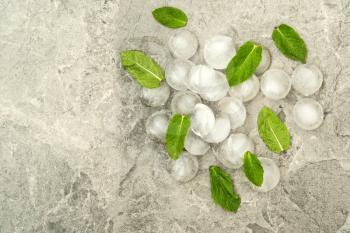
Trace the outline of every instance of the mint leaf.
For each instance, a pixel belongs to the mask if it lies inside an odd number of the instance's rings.
[[[121,61],[123,67],[138,83],[144,87],[149,88],[155,88],[160,86],[160,82],[165,78],[164,71],[153,59],[141,51],[135,50],[131,50],[127,51],[123,51],[120,53]]]
[[[287,128],[283,122],[279,118],[270,108],[264,106],[260,111],[258,117],[258,131],[260,136],[269,149],[273,152],[278,154],[288,149],[290,144],[290,134]]]
[[[233,187],[233,183],[231,178],[223,169],[218,166],[210,166],[209,169],[210,174],[211,190],[211,195],[215,203],[219,205],[224,209],[228,211],[236,212],[238,210],[241,201],[240,196],[235,193]]]
[[[306,63],[307,53],[307,48],[305,42],[293,28],[285,24],[282,24],[277,27],[274,28],[272,36],[273,41],[274,41],[276,46],[280,51],[283,54],[288,58],[305,63]]]
[[[177,8],[173,7],[162,7],[157,9],[156,9],[152,12],[153,16],[158,22],[164,26],[171,28],[180,28],[186,26],[187,24],[188,19],[185,13],[181,10]]]
[[[176,160],[178,159],[180,155],[183,151],[185,138],[187,134],[188,130],[190,126],[190,117],[187,115],[176,114],[170,119],[167,130],[166,135],[166,148],[169,155],[171,159]]]
[[[261,46],[250,41],[248,41],[240,47],[236,54],[231,60],[228,65],[226,69],[226,77],[228,81],[230,86],[234,86],[239,84],[250,78],[253,74],[261,61],[262,55],[262,48]]]
[[[244,155],[244,172],[249,181],[251,181],[254,185],[259,186],[261,186],[263,182],[263,177],[264,171],[259,160],[256,155],[255,155],[249,151],[246,151]]]

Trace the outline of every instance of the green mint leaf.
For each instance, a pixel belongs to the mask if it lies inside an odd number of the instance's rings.
[[[285,24],[282,24],[277,27],[275,27],[272,34],[272,38],[276,46],[280,51],[283,54],[288,58],[305,63],[306,63],[307,53],[307,48],[305,42],[293,28]]]
[[[161,24],[169,28],[174,28],[174,29],[183,27],[187,25],[188,19],[185,13],[181,10],[177,8],[173,7],[160,7],[162,8],[155,9],[152,13],[154,18]]]
[[[171,159],[176,160],[178,159],[180,155],[183,151],[185,138],[187,134],[188,130],[190,126],[190,119],[189,115],[185,115],[177,114],[170,119],[167,130],[166,135],[166,148],[169,155]]]
[[[211,195],[215,203],[219,205],[225,210],[233,212],[237,211],[240,205],[241,201],[240,196],[235,193],[233,187],[233,183],[231,178],[223,169],[218,166],[210,166],[209,169],[210,175],[211,191]]]
[[[249,181],[251,181],[254,185],[259,186],[261,186],[263,182],[263,177],[264,171],[259,160],[256,155],[255,155],[249,151],[246,151],[244,155],[244,172]]]
[[[278,154],[288,149],[290,145],[290,134],[287,128],[283,122],[279,118],[270,108],[264,106],[260,111],[258,117],[258,131],[260,136],[269,149],[273,152]]]
[[[144,87],[149,88],[155,88],[160,86],[160,83],[165,77],[164,71],[159,65],[158,63],[141,51],[135,50],[130,50],[128,51],[123,51],[120,53],[121,61],[123,67],[138,83]]]
[[[230,86],[234,86],[239,84],[245,81],[251,77],[260,63],[262,56],[262,48],[261,46],[250,41],[248,41],[241,46],[234,57],[230,61],[226,69],[226,77],[228,81]]]

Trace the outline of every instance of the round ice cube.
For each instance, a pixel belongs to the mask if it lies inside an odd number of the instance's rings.
[[[185,140],[184,147],[190,154],[195,155],[204,155],[210,148],[209,144],[202,140],[199,136],[195,135],[192,131],[188,131],[188,133]]]
[[[287,73],[280,69],[270,69],[264,73],[262,77],[261,84],[261,90],[264,95],[270,99],[275,100],[279,100],[285,98],[288,94],[290,90],[291,86],[291,81]]]
[[[175,115],[175,113],[186,114],[191,114],[194,108],[194,107],[197,103],[201,103],[201,100],[199,96],[189,91],[180,91],[175,94],[171,102],[171,110]]]
[[[220,35],[218,35],[213,37],[205,42],[204,51],[203,53],[205,62],[210,66],[216,69],[225,69],[230,61],[236,53],[236,52],[233,39],[231,37]]]
[[[264,170],[263,181],[262,185],[260,187],[256,186],[252,186],[258,191],[263,192],[267,192],[271,190],[276,187],[280,180],[280,172],[279,168],[273,160],[266,158],[259,157],[259,159]]]
[[[229,117],[225,114],[221,114],[215,118],[215,124],[213,128],[208,135],[204,137],[204,140],[210,143],[217,143],[221,142],[226,139],[230,132],[231,128],[230,121]]]
[[[211,88],[206,91],[201,93],[201,97],[206,100],[209,101],[217,101],[221,99],[226,96],[229,89],[229,85],[225,76],[222,72],[217,71],[216,74],[216,78]]]
[[[196,65],[191,68],[191,70],[189,76],[188,85],[188,89],[198,94],[204,93],[211,90],[213,85],[215,85],[215,81],[218,79],[217,74],[215,70],[205,65]]]
[[[215,117],[213,111],[207,106],[203,104],[199,103],[195,105],[195,106],[191,116],[191,128],[194,133],[199,136],[203,138],[205,136],[209,134],[209,133],[213,128],[215,124]]]
[[[142,88],[141,99],[144,104],[150,106],[154,107],[157,106],[161,106],[165,104],[169,97],[170,93],[170,89],[166,82],[161,82],[161,86],[157,88],[151,88],[153,89],[147,88]]]
[[[215,153],[216,155],[217,160],[222,163],[226,167],[235,169],[240,168],[243,164],[243,157],[245,152],[247,151],[254,152],[254,146],[253,142],[247,135],[240,133],[236,134],[232,134],[220,145],[218,153]]]
[[[174,88],[176,90],[186,90],[187,88],[186,82],[188,81],[188,77],[189,73],[190,70],[193,65],[193,63],[187,60],[176,59],[166,66],[165,74],[166,80],[170,87]]]
[[[260,63],[256,69],[255,72],[257,75],[261,75],[262,74],[269,68],[271,61],[271,56],[269,50],[265,48],[263,48],[262,51],[262,58]]]
[[[198,46],[198,41],[196,37],[193,33],[186,30],[179,30],[181,31],[176,31],[170,38],[168,44],[169,48],[171,52],[175,57],[180,58],[186,60],[190,58],[196,53]]]
[[[233,97],[224,97],[223,99],[218,102],[218,108],[219,112],[227,114],[230,120],[231,128],[231,129],[235,129],[243,125],[245,121],[246,117],[246,110],[241,100],[237,98]]]
[[[230,96],[239,98],[243,101],[246,102],[251,100],[258,94],[260,87],[259,81],[257,77],[254,75],[252,75],[252,77],[240,84],[235,86],[230,87],[229,92]]]
[[[306,98],[298,101],[295,105],[293,110],[293,114],[294,120],[299,127],[305,130],[312,130],[317,128],[322,124],[324,115],[322,106],[316,101],[312,99]]]
[[[169,173],[176,181],[184,183],[187,182],[195,177],[198,171],[199,165],[196,157],[191,155],[187,152],[183,152],[177,160],[170,160],[167,165],[167,169]]]
[[[147,119],[146,124],[146,132],[154,138],[159,140],[163,142],[165,141],[166,133],[168,125],[169,117],[169,113],[166,111],[159,111],[154,113]]]
[[[292,84],[294,89],[301,94],[305,96],[308,96],[313,94],[317,91],[318,91],[321,86],[323,81],[323,77],[322,73],[319,69],[319,68],[313,65],[310,65],[302,64],[298,66],[297,66],[293,73],[292,78]]]

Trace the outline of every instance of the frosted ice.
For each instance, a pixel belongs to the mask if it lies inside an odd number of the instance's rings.
[[[175,94],[171,102],[171,110],[175,115],[175,113],[186,114],[191,114],[194,108],[194,107],[197,103],[201,103],[201,101],[200,97],[196,94],[189,91],[180,91]]]
[[[196,65],[191,68],[191,70],[189,76],[188,85],[188,89],[198,94],[201,94],[211,90],[217,79],[217,74],[215,70],[205,65]]]
[[[218,153],[215,153],[216,155],[217,160],[222,163],[225,167],[236,169],[240,168],[243,164],[243,160],[242,159],[246,151],[250,151],[254,154],[254,146],[253,142],[247,135],[240,133],[236,134],[231,134],[220,146]]]
[[[193,63],[187,60],[176,59],[169,63],[166,67],[165,74],[166,80],[170,87],[174,88],[176,90],[186,90],[187,88],[186,82],[188,81],[188,77],[190,70],[193,65]]]
[[[259,159],[264,170],[263,181],[262,185],[260,187],[256,186],[252,186],[258,191],[263,192],[267,192],[271,190],[276,187],[280,180],[280,172],[279,168],[273,160],[266,158],[259,157]]]
[[[216,73],[216,77],[211,86],[211,88],[206,91],[202,92],[201,95],[202,98],[208,101],[217,101],[221,99],[226,96],[229,89],[229,85],[225,76],[222,72],[217,71]]]
[[[187,182],[195,177],[198,171],[199,167],[197,157],[193,156],[186,152],[183,152],[177,160],[169,160],[168,164],[167,165],[167,170],[172,177],[177,181],[183,183]]]
[[[227,36],[219,35],[214,36],[205,42],[203,56],[204,54],[204,59],[207,64],[212,67],[216,69],[225,69],[232,58],[236,53],[235,47],[234,46],[234,42],[232,38]]]
[[[322,84],[323,80],[323,75],[319,68],[314,65],[309,65],[304,64],[297,66],[293,73],[292,78],[292,85],[295,90],[301,94],[305,96],[308,96],[313,94],[317,91],[318,91]]]
[[[186,60],[190,58],[196,53],[198,46],[198,41],[196,37],[193,33],[186,30],[179,30],[181,31],[176,31],[170,38],[168,44],[170,50],[172,54],[176,57],[181,59]]]
[[[203,138],[205,136],[209,134],[209,133],[213,128],[215,124],[215,117],[213,111],[207,106],[203,104],[199,103],[195,105],[195,106],[191,116],[191,130],[197,135]]]
[[[141,99],[143,103],[149,106],[155,107],[156,106],[160,106],[164,105],[167,101],[169,97],[170,93],[170,89],[167,83],[166,82],[162,82],[160,87],[156,88],[151,88],[153,89],[147,88],[142,88]]]
[[[229,117],[225,114],[221,114],[215,118],[215,124],[213,128],[208,135],[204,137],[204,140],[210,143],[217,143],[221,142],[226,139],[230,132],[231,128]]]
[[[230,96],[240,98],[243,102],[247,102],[253,99],[258,93],[260,88],[260,84],[258,78],[254,75],[252,75],[252,77],[240,84],[235,86],[230,87],[229,92],[229,94]]]
[[[312,130],[317,128],[322,124],[324,115],[322,106],[316,101],[312,99],[306,98],[299,100],[295,105],[293,110],[293,114],[294,120],[299,127],[305,130]]]
[[[189,131],[186,137],[184,145],[185,148],[190,154],[195,155],[203,155],[210,149],[210,145],[198,136],[196,135],[191,131]]]
[[[288,94],[290,90],[291,86],[291,81],[287,73],[280,69],[270,69],[264,73],[262,77],[261,84],[261,90],[264,95],[270,99],[275,100],[279,100],[285,98]]]
[[[241,100],[235,97],[224,97],[223,99],[218,102],[218,111],[222,113],[226,113],[230,119],[231,129],[235,129],[243,125],[245,121],[246,117],[246,109]]]
[[[262,59],[260,63],[255,71],[256,74],[259,75],[263,74],[269,67],[271,63],[271,56],[269,50],[267,48],[263,48],[262,51]]]
[[[159,111],[154,113],[147,119],[146,124],[146,132],[154,138],[159,140],[163,142],[165,142],[165,138],[168,125],[169,117],[169,113],[166,111]]]

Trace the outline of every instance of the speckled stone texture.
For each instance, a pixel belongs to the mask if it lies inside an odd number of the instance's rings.
[[[0,0],[0,217],[0,233],[86,233],[163,233],[168,232],[253,233],[350,233],[350,0],[303,0],[299,1],[253,0],[222,0],[162,1],[128,0]],[[288,60],[277,51],[270,37],[274,26],[284,22],[296,28],[304,38],[309,48],[308,62],[318,65],[325,75],[322,89],[313,97],[323,105],[325,112],[324,123],[319,129],[307,132],[299,129],[292,120],[291,109],[299,97],[293,90],[286,99],[276,102],[269,101],[260,94],[246,105],[249,114],[245,126],[237,131],[249,133],[255,142],[257,154],[274,159],[281,169],[281,183],[269,193],[258,193],[253,191],[240,170],[228,170],[242,199],[242,204],[237,214],[225,212],[213,203],[210,197],[208,166],[217,163],[211,151],[200,159],[200,172],[194,180],[182,185],[171,179],[165,169],[167,158],[163,145],[152,141],[145,133],[145,121],[150,114],[160,108],[145,107],[140,100],[140,88],[120,67],[118,54],[121,50],[134,48],[141,49],[152,55],[164,66],[170,57],[166,44],[172,30],[163,27],[154,21],[151,14],[152,9],[166,4],[177,6],[189,14],[188,29],[198,35],[201,47],[205,39],[222,29],[231,28],[234,32],[237,45],[247,40],[254,40],[269,48],[272,54],[272,67],[282,68],[290,74],[297,63]],[[268,104],[284,118],[292,134],[292,148],[283,157],[270,153],[257,135],[256,126],[257,112],[263,104]],[[192,61],[202,62],[201,49]]]

